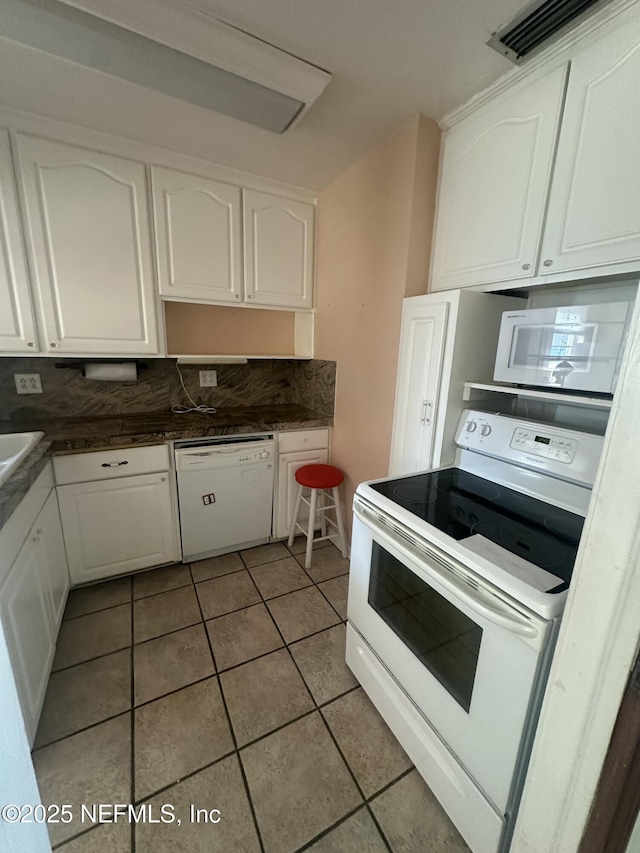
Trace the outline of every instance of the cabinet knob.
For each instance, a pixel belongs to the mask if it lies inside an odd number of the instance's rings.
[[[247,299],[252,299],[254,298],[254,294],[248,294],[247,297]]]
[[[550,259],[546,259],[543,263],[544,266],[547,267],[551,266],[553,263],[554,262]]]
[[[161,482],[165,482],[166,481],[166,477],[162,477],[161,480]]]
[[[34,342],[28,342],[28,347],[33,347],[35,346]]]
[[[50,345],[52,348],[56,348],[58,345],[57,343],[53,342],[51,342]]]
[[[33,542],[36,543],[41,540],[39,536],[34,536],[32,539]]]
[[[525,270],[529,270],[531,266],[529,263],[526,263],[522,265],[522,269]]]
[[[242,299],[241,298],[240,294],[235,294],[235,299],[240,300],[238,299]]]
[[[42,529],[38,529],[36,532],[37,535],[40,536],[44,533],[44,530]]]

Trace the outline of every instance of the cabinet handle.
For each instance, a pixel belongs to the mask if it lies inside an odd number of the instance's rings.
[[[116,467],[125,465],[129,464],[127,460],[124,460],[124,461],[108,463],[101,463],[101,467],[106,468]]]
[[[547,267],[551,266],[553,263],[554,262],[550,259],[546,259],[543,263],[544,266]]]
[[[525,270],[529,270],[531,266],[529,263],[526,263],[522,265],[522,269]]]
[[[422,412],[421,423],[426,424],[431,423],[431,418],[427,415],[432,406],[432,402],[427,400],[423,400]]]

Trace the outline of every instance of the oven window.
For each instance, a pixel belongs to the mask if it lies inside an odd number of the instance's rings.
[[[392,630],[418,658],[459,704],[469,712],[483,629],[374,541],[373,546],[368,602]]]

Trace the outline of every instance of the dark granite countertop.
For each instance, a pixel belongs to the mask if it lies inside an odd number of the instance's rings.
[[[196,413],[151,412],[116,416],[112,415],[12,421],[0,421],[0,433],[40,430],[44,432],[44,437],[13,474],[0,488],[0,528],[2,528],[54,453],[117,448],[191,438],[259,432],[300,430],[332,426],[332,418],[302,406],[285,404],[283,405],[219,408],[215,416]]]

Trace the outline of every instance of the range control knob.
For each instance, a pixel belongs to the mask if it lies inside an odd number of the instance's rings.
[[[492,431],[492,429],[490,425],[486,424],[481,427],[480,434],[485,437],[489,435]]]
[[[263,452],[260,452],[259,457],[261,460],[268,459],[270,455],[269,452],[265,451],[261,451]]]
[[[467,422],[466,427],[466,432],[471,433],[475,431],[477,427],[477,425],[475,421],[472,420]]]

